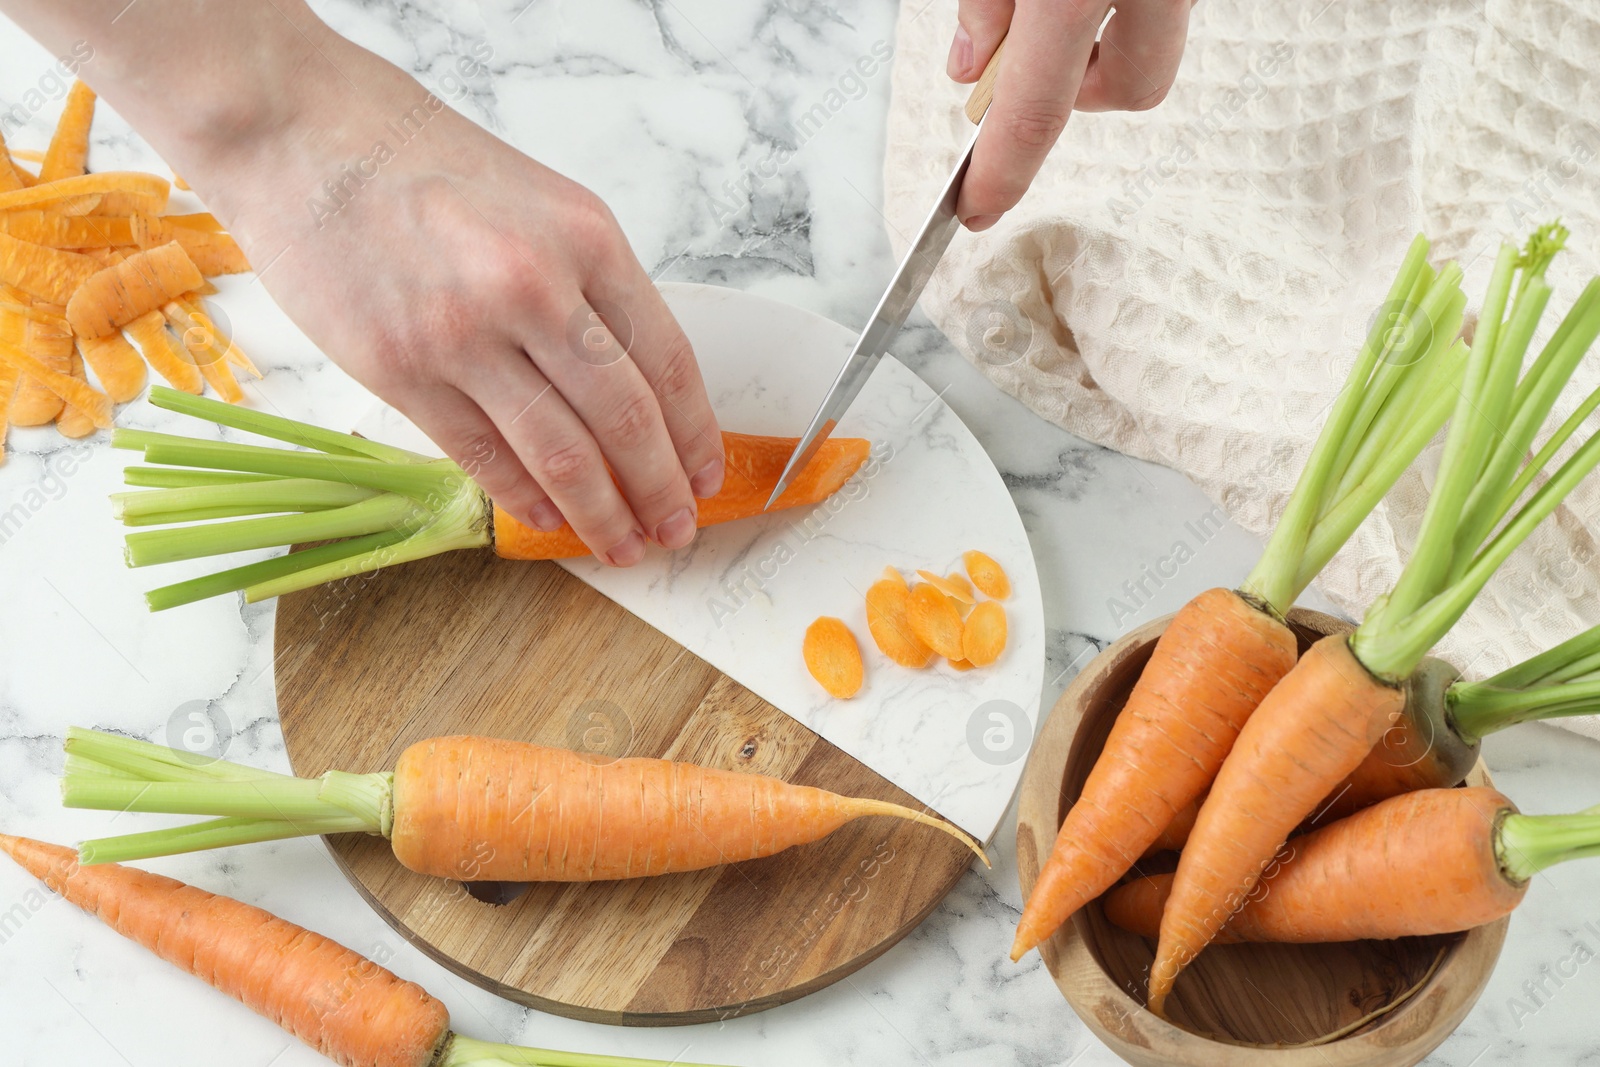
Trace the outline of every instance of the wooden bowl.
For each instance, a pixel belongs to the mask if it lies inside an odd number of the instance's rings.
[[[1407,1067],[1423,1059],[1453,1031],[1482,992],[1504,942],[1507,919],[1462,934],[1320,945],[1225,945],[1208,948],[1182,974],[1169,1001],[1169,1023],[1143,1009],[1147,975],[1154,956],[1154,944],[1110,924],[1096,900],[1039,947],[1045,964],[1074,1011],[1119,1057],[1138,1066],[1277,1067],[1303,1063],[1311,1067]],[[1114,721],[1170,616],[1138,628],[1099,654],[1064,692],[1036,741],[1022,780],[1019,797],[1018,866],[1024,899],[1029,894],[1066,811],[1076,799]],[[1289,617],[1303,648],[1323,635],[1350,631],[1349,624],[1320,613],[1297,610]],[[1480,761],[1468,781],[1489,783]]]

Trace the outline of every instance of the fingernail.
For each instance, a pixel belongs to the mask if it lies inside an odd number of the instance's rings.
[[[1000,214],[975,215],[967,219],[964,224],[971,232],[981,232],[995,225],[1001,218]]]
[[[696,515],[692,509],[686,507],[676,512],[657,526],[654,540],[660,545],[668,549],[676,549],[684,547],[692,541],[696,528]]]
[[[953,79],[965,78],[973,63],[974,48],[972,40],[964,27],[958,24],[947,62],[947,75]]]
[[[551,502],[546,500],[538,502],[531,507],[530,512],[531,524],[537,529],[543,532],[553,532],[561,528],[564,524],[564,518],[560,512]]]
[[[617,567],[629,567],[638,563],[644,557],[646,545],[641,531],[633,530],[627,537],[606,553],[606,561],[611,565]]]
[[[714,496],[722,487],[725,476],[725,462],[720,456],[706,463],[690,480],[691,490],[698,499],[705,499]]]

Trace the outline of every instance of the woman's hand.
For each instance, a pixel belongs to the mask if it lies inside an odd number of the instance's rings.
[[[975,82],[1003,38],[1007,42],[990,108],[961,191],[957,213],[971,231],[988,229],[1020,201],[1074,111],[1143,110],[1159,104],[1172,85],[1183,51],[1192,0],[1120,0],[1108,22],[1111,0],[961,0],[958,27],[948,58],[948,75],[959,82]]]

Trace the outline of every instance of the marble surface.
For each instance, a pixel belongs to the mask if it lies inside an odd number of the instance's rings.
[[[414,71],[464,111],[519,146],[594,187],[612,203],[645,263],[664,281],[709,282],[773,296],[846,323],[865,319],[891,267],[878,198],[887,76],[851,74],[857,59],[888,47],[895,8],[888,0],[843,0],[835,5],[506,1],[476,6],[321,4],[336,27]],[[43,432],[13,432],[0,490],[0,827],[64,842],[107,831],[106,815],[60,809],[56,788],[62,728],[78,722],[165,741],[202,711],[225,730],[230,756],[286,771],[270,685],[272,609],[219,601],[150,617],[138,599],[152,576],[122,569],[105,501],[126,459],[99,442],[72,447]],[[1011,817],[1001,826],[993,871],[971,871],[919,930],[858,974],[797,1003],[717,1025],[655,1030],[600,1027],[528,1012],[467,985],[402,943],[339,876],[321,843],[301,841],[152,863],[163,872],[257,903],[371,954],[446,1000],[457,1028],[477,1038],[725,1064],[1099,1065],[1117,1062],[1066,1008],[1035,956],[1015,966],[1004,958],[1019,907]],[[1208,585],[1237,582],[1259,548],[1179,476],[1076,441],[995,392],[918,316],[894,350],[971,428],[1001,472],[1028,532],[1044,595],[1047,703],[1098,647]],[[40,892],[14,868],[0,864],[0,1016],[6,1065],[227,1064],[285,1067],[326,1063],[281,1032]],[[1589,1007],[1599,992],[1600,864],[1589,862],[1542,875],[1512,922],[1506,951],[1480,1004],[1429,1062],[1450,1067],[1591,1062],[1597,1050]],[[218,303],[267,376],[247,391],[264,408],[333,425],[350,424],[372,400],[310,347],[248,279],[237,279]],[[1486,753],[1500,785],[1528,811],[1569,810],[1595,801],[1600,744],[1536,725],[1490,739]],[[50,58],[0,22],[0,103],[7,109],[47,82]],[[149,150],[106,110],[97,124],[93,166],[160,167]],[[452,57],[485,40],[495,49],[486,76],[447,86]],[[42,147],[57,105],[49,102],[8,138],[25,147]],[[141,404],[126,409],[128,423],[161,428],[172,419]],[[820,102],[826,122],[791,125]]]
[[[891,356],[883,358],[835,433],[872,441],[870,459],[828,502],[704,529],[690,548],[670,555],[655,551],[644,566],[617,570],[590,558],[560,561],[566,569],[983,841],[992,837],[1010,803],[1024,762],[1012,757],[1028,745],[1038,715],[1045,643],[1039,585],[1026,533],[1001,477],[969,430],[926,382]],[[725,287],[664,282],[664,297],[692,343],[721,425],[799,436],[855,341],[857,332],[797,307]],[[874,647],[866,626],[864,595],[888,564],[914,581],[917,568],[944,574],[962,570],[961,552],[977,546],[1006,565],[1014,590],[1003,606],[1008,618],[1008,646],[999,661],[961,674],[942,662],[919,672],[898,667]],[[808,676],[794,637],[822,615],[841,617],[857,636],[867,668],[864,688],[847,702],[832,699]],[[428,454],[443,453],[393,408],[380,404],[356,425],[361,434]]]

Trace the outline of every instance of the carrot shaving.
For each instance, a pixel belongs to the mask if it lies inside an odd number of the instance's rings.
[[[0,133],[0,193],[13,191],[25,187],[23,181],[13,165],[2,133]]]
[[[833,617],[820,617],[806,629],[803,645],[803,656],[809,672],[830,695],[839,699],[848,699],[858,692],[863,682],[864,666],[855,637],[841,619]]]
[[[93,371],[101,386],[114,403],[123,403],[132,400],[143,391],[147,378],[145,362],[119,331],[101,338],[80,338],[77,343],[83,359]]]
[[[75,439],[85,437],[94,432],[95,427],[92,417],[82,409],[70,404],[65,404],[56,419],[57,430],[64,436]],[[78,352],[74,350],[70,357],[71,377],[87,386],[83,362]]]
[[[203,392],[203,378],[197,365],[174,342],[166,326],[166,319],[160,311],[152,311],[127,324],[127,331],[151,367],[174,388],[197,395]]]
[[[55,371],[65,373],[70,372],[70,339],[63,327],[56,325],[45,309],[24,308],[27,314],[9,315],[5,340],[25,351]],[[49,424],[60,414],[63,404],[61,397],[32,375],[21,374],[11,409],[11,421],[18,426],[35,426]]]
[[[81,254],[29,243],[0,232],[0,280],[38,298],[57,304],[66,304],[77,290],[93,276],[98,267],[93,260]]]
[[[39,177],[40,182],[51,182],[84,175],[89,146],[89,137],[96,101],[95,93],[85,82],[75,81],[68,93],[61,117],[40,166]]]
[[[201,307],[193,292],[179,297],[162,308],[187,344],[195,343],[212,352],[219,348],[223,349],[222,357],[226,362],[240,367],[259,381],[263,375],[232,338],[227,337]]]
[[[110,333],[141,315],[161,307],[177,296],[201,284],[203,277],[180,245],[173,242],[153,249],[138,252],[113,266],[96,271],[72,293],[67,304],[67,318],[79,337],[99,337]]]
[[[50,202],[93,194],[132,193],[156,207],[149,214],[157,214],[164,209],[170,192],[170,184],[158,176],[135,172],[102,172],[48,182],[42,180],[27,188],[0,193],[0,212],[25,207],[39,207]]]
[[[183,247],[204,276],[213,276],[246,272],[251,268],[242,250],[229,234],[189,226],[173,225],[164,219],[135,215],[132,220],[131,231],[133,242],[141,248],[151,248],[174,240]]]
[[[84,382],[49,366],[23,349],[10,345],[0,345],[0,359],[10,363],[22,372],[37,380],[65,402],[83,409],[91,419],[94,426],[106,429],[112,428],[112,406],[109,397],[93,389]]]
[[[131,219],[94,216],[74,216],[55,211],[26,209],[0,214],[0,232],[30,243],[61,249],[83,249],[130,245],[134,243],[133,228]]]

